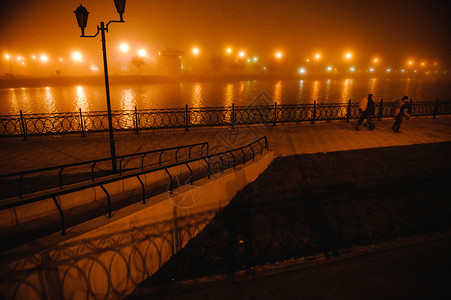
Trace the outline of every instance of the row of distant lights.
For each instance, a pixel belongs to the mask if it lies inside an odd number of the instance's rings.
[[[353,53],[351,52],[346,52],[344,55],[344,59],[349,61],[353,59]],[[237,54],[239,58],[246,58],[247,56],[245,50],[241,50],[237,52]],[[277,59],[282,59],[283,57],[283,52],[281,51],[276,51],[273,56]],[[320,61],[322,58],[322,54],[320,53],[315,53],[313,56],[313,60]],[[196,56],[200,54],[200,50],[198,47],[194,47],[193,49],[192,47],[192,54]],[[225,52],[229,55],[233,54],[233,49],[231,48],[226,48]],[[380,59],[376,57],[372,59],[373,64],[374,63],[379,63]],[[258,57],[253,57],[253,59],[247,59],[248,62],[252,61],[258,61]],[[413,60],[409,60],[407,64],[411,66],[415,64]],[[423,67],[426,66],[426,62],[422,62],[419,64]],[[311,62],[311,58],[306,58],[307,63]],[[434,62],[435,67],[437,64],[437,62]]]
[[[39,56],[39,58],[40,61],[44,62],[44,63],[49,61],[49,57],[47,55],[43,54]],[[25,57],[19,55],[15,58],[23,65],[25,65]],[[13,58],[8,54],[6,54],[5,57],[8,61],[9,60]],[[33,60],[37,60],[38,58],[36,55],[32,55],[31,58]]]
[[[49,57],[47,55],[43,54],[38,57],[35,55],[31,55],[31,59],[34,61],[39,60],[43,63],[47,63],[49,61]],[[83,58],[82,54],[79,52],[73,52],[72,55],[72,59],[76,62],[82,62]],[[25,57],[19,55],[15,58],[23,65],[26,65],[25,61]],[[91,71],[95,72],[99,71],[99,69],[96,65],[92,64],[90,66]],[[6,54],[5,57],[8,60],[12,59],[11,58],[10,54]],[[59,58],[59,61],[62,62],[64,61],[63,58]]]
[[[76,51],[72,53],[72,57],[74,61],[81,62],[83,58],[82,54]],[[129,52],[130,48],[128,44],[124,43],[119,45],[119,50],[123,53]],[[137,51],[138,56],[143,57],[147,57],[147,51],[142,48]],[[237,54],[239,58],[243,59],[247,57],[245,50],[240,50]],[[39,60],[43,62],[48,62],[49,58],[45,53],[39,56]],[[277,60],[283,59],[283,53],[280,51],[276,51],[274,55]],[[345,60],[350,60],[353,58],[353,54],[351,52],[347,52],[344,56]],[[196,56],[200,54],[200,50],[197,46],[192,49],[192,54]],[[319,53],[314,53],[314,60],[318,61],[322,59],[322,55]],[[18,55],[17,60],[23,64],[25,64],[25,57]],[[258,62],[258,57],[254,56],[252,59],[250,58],[247,59],[248,62]],[[230,55],[234,52],[232,48],[226,48],[226,53]],[[408,64],[410,66],[414,66],[414,61],[409,59]],[[371,61],[374,63],[378,63],[380,58],[375,58]],[[12,58],[8,53],[4,56],[8,60]],[[32,55],[31,58],[33,60],[37,60],[38,58],[36,55]],[[425,62],[421,62],[420,66],[424,67],[426,64]],[[306,62],[308,63],[312,60],[310,58],[306,58]],[[58,60],[63,62],[63,57]],[[434,62],[435,67],[438,63]],[[389,72],[389,69],[386,70]]]
[[[274,55],[277,60],[283,59],[283,53],[280,51],[276,51]],[[353,58],[353,54],[351,52],[347,52],[344,56],[345,60],[349,61]],[[195,46],[192,50],[192,55],[200,55],[200,50]],[[246,52],[242,50],[238,52],[238,58],[246,58]],[[314,60],[318,61],[322,59],[322,55],[319,53],[314,53]],[[251,58],[247,58],[247,62],[258,62],[258,57],[254,56],[251,60]],[[302,74],[306,73],[306,68],[303,67],[299,69],[299,73]],[[232,48],[226,48],[226,53],[230,55],[230,54],[234,53],[233,52]],[[372,58],[372,62],[376,64],[379,63],[379,58]],[[330,65],[325,69],[329,72],[332,72],[334,69]],[[409,60],[407,64],[411,66],[415,65],[413,60]],[[356,71],[355,67],[351,67],[349,70],[351,73]],[[421,68],[426,66],[426,62],[421,62],[420,64]],[[375,68],[370,68],[368,72],[375,72]],[[311,62],[311,58],[306,58],[306,62],[309,63]],[[387,68],[386,71],[388,73],[392,72],[391,68]],[[407,72],[405,69],[400,70],[402,73]],[[437,67],[437,62],[434,62],[433,65]],[[417,70],[412,71],[417,73]]]
[[[307,69],[304,67],[302,67],[298,69],[299,74],[305,74],[307,73]],[[329,66],[325,69],[329,72],[331,72],[335,70],[337,70],[330,66]],[[349,70],[351,73],[356,72],[356,68],[354,67],[350,67]],[[372,73],[376,72],[374,68],[370,68],[369,67],[368,72]],[[387,73],[391,73],[393,70],[391,68],[387,68],[385,71]],[[407,73],[408,71],[404,69],[401,69],[400,72],[403,73]],[[414,73],[417,73],[417,70],[413,70]],[[436,73],[438,73],[438,71],[433,71]],[[426,73],[430,73],[429,71]]]
[[[244,50],[240,50],[237,54],[239,58],[243,59],[247,57],[246,53]],[[200,54],[200,49],[197,47],[193,47],[191,53],[196,56]],[[281,51],[277,51],[275,54],[275,56],[277,59],[281,59],[283,57],[283,53]],[[258,62],[258,58],[259,57],[255,56],[252,58],[248,58],[247,61],[249,62],[253,61],[254,62]],[[226,48],[226,53],[229,55],[233,54],[233,49],[231,48]]]
[[[82,62],[83,58],[82,54],[79,52],[72,52],[72,59],[77,62]],[[129,52],[130,48],[128,44],[124,43],[119,45],[119,50],[124,53]],[[49,58],[46,54],[39,55],[39,60],[44,63],[49,62]],[[139,49],[137,53],[139,57],[146,57],[147,53],[145,49]],[[276,51],[274,55],[277,60],[283,59],[283,53],[280,51]],[[196,56],[200,54],[200,50],[197,46],[192,49],[192,54]],[[242,50],[238,52],[238,57],[243,59],[246,58],[246,52]],[[353,56],[351,52],[347,52],[343,57],[347,60],[351,60]],[[23,65],[25,65],[25,58],[20,55],[16,57],[19,62]],[[317,61],[321,60],[322,57],[320,53],[316,53],[313,57]],[[258,62],[258,57],[254,56],[252,59],[248,57],[247,62]],[[301,67],[298,72],[301,74],[305,74],[307,71],[305,67]],[[234,52],[232,48],[226,48],[226,53],[230,55]],[[328,72],[332,72],[335,69],[329,65],[326,69]],[[91,71],[97,71],[98,67],[94,65],[91,65]],[[407,62],[409,66],[413,66],[415,61],[411,60]],[[351,73],[356,71],[355,67],[350,67],[349,70]],[[378,63],[380,59],[375,58],[371,61],[374,63]],[[7,54],[4,56],[7,60],[11,59],[11,55]],[[33,61],[38,59],[36,55],[32,55],[31,58]],[[368,71],[371,73],[375,72],[375,68],[370,68]],[[385,71],[388,73],[392,72],[391,68],[387,68]],[[307,58],[305,62],[310,63],[310,58]],[[403,69],[399,72],[404,73],[407,71]],[[425,66],[425,62],[423,62],[419,65]],[[61,62],[64,60],[60,57],[59,61]],[[436,67],[437,62],[433,63]],[[417,73],[417,70],[412,71]]]
[[[283,54],[281,51],[277,51],[274,55],[277,60],[283,59]],[[351,52],[347,52],[344,56],[345,59],[349,61],[353,58],[353,54]],[[238,58],[246,58],[246,51],[238,51]],[[300,75],[301,74],[306,74],[308,70],[304,67],[300,67],[298,71]],[[192,54],[196,56],[200,54],[199,48],[195,47],[192,50]],[[321,60],[322,57],[320,53],[316,53],[313,57],[317,61]],[[252,59],[248,58],[246,62],[258,62],[258,57],[254,56]],[[336,70],[331,65],[325,68],[329,72]],[[226,48],[226,53],[230,55],[233,51],[232,48]],[[411,66],[415,65],[413,60],[409,60],[407,64]],[[373,58],[372,61],[374,63],[379,63],[379,58]],[[356,68],[351,66],[349,69],[350,72],[355,72]],[[371,68],[368,70],[371,74],[375,72],[375,68]],[[385,70],[388,74],[392,72],[392,68],[388,68]],[[425,62],[421,62],[420,66],[424,67],[426,65]],[[401,69],[400,72],[403,73],[407,72],[405,69]],[[306,61],[308,63],[311,61],[310,58],[307,58]],[[438,62],[434,62],[434,66],[436,66]],[[418,70],[413,70],[414,74]],[[266,69],[266,67],[263,68]],[[437,73],[437,71],[434,72]]]
[[[49,56],[45,54],[41,54],[39,57],[35,55],[31,55],[31,59],[34,61],[39,60],[44,63],[48,62],[49,60]],[[72,53],[72,59],[77,62],[82,62],[83,60],[83,56],[80,52],[76,51]],[[123,43],[124,44],[120,44],[119,48],[121,52],[125,53],[129,51],[129,47],[127,44]],[[24,65],[26,60],[24,56],[19,55],[15,57],[17,61]],[[139,57],[146,57],[147,53],[145,49],[139,49],[137,53]],[[12,59],[12,56],[8,54],[5,54],[5,59],[10,60]],[[59,58],[60,63],[61,62],[65,61],[64,60],[63,58]]]
[[[39,56],[33,55],[30,56],[31,60],[35,61],[39,60],[44,63],[47,63],[49,60],[49,56],[45,55],[47,54],[43,54]],[[77,52],[73,52],[72,55],[73,60],[79,62],[81,62],[83,57],[81,53]],[[16,56],[17,61],[24,65],[26,64],[26,58],[23,56],[17,55],[19,56]],[[5,59],[10,60],[13,58],[8,54],[6,54],[5,57]],[[63,60],[63,58],[59,58],[59,61],[62,62]]]

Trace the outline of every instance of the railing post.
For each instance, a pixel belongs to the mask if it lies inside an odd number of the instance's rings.
[[[136,134],[139,134],[139,125],[137,108],[135,105],[135,115],[134,113],[135,119],[135,124]]]
[[[277,116],[277,102],[275,102],[274,107],[274,121],[273,126],[276,126]]]
[[[346,121],[347,122],[349,122],[350,118],[351,110],[351,100],[350,98],[348,104],[347,108]]]
[[[189,123],[188,107],[187,103],[185,107],[185,130],[188,131]]]
[[[80,125],[81,129],[81,133],[82,137],[85,137],[84,128],[84,124],[83,120],[82,111],[80,107],[79,109]]]
[[[235,121],[235,107],[233,102],[232,105],[232,117],[231,115],[232,123],[232,129],[234,129]]]
[[[27,135],[24,119],[23,114],[21,109],[20,111],[20,123],[22,131],[23,139],[26,140],[27,136]]]
[[[315,99],[313,109],[312,120],[312,124],[314,124],[316,116],[316,101]]]
[[[52,197],[52,198],[59,212],[60,216],[61,223],[62,235],[64,235],[66,234],[65,227],[64,215],[62,209],[55,196]]]
[[[383,99],[381,99],[380,104],[378,115],[378,120],[381,121],[383,110]]]
[[[438,112],[439,99],[437,97],[434,107],[434,113],[433,118],[436,118],[436,116]]]

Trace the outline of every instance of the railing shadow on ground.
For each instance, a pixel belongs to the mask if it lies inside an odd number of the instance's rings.
[[[132,131],[138,134],[141,130],[173,128],[183,128],[187,130],[192,127],[249,125],[250,124],[273,124],[291,122],[312,122],[324,120],[349,120],[359,118],[358,103],[352,103],[350,99],[348,103],[328,103],[296,104],[280,105],[276,102],[272,105],[213,107],[204,107],[200,108],[190,107],[170,109],[156,109],[113,111],[112,114],[114,130]],[[25,140],[28,135],[80,133],[83,137],[88,132],[108,132],[107,112],[76,112],[45,114],[34,114],[0,115],[0,137],[15,136],[22,136]],[[410,98],[409,114],[413,116],[424,116],[451,115],[451,101],[414,101]],[[382,118],[393,117],[393,102],[384,102],[382,98],[380,102],[375,101],[376,116],[379,120]]]
[[[125,230],[118,230],[98,236],[63,243],[9,264],[2,264],[0,275],[1,280],[0,292],[4,299],[61,299],[65,298],[76,299],[118,299],[128,294],[135,289],[137,285],[147,277],[153,274],[175,253],[181,249],[187,242],[204,228],[216,214],[217,208],[189,215],[178,216],[178,210],[174,208],[172,218],[161,222],[154,222],[147,220],[145,225]]]
[[[223,154],[209,155],[210,163],[199,164],[199,168],[207,177],[224,172],[224,176],[218,175],[213,181],[201,180],[200,186],[182,185],[191,182],[192,173],[172,177],[172,181],[165,182],[167,192],[154,198],[149,205],[135,204],[131,214],[123,214],[99,227],[97,222],[102,218],[91,221],[92,230],[79,232],[78,227],[69,228],[68,233],[74,232],[71,238],[67,239],[60,236],[57,243],[51,242],[52,246],[41,240],[33,242],[33,247],[26,246],[3,252],[1,257],[0,294],[6,299],[59,299],[63,298],[78,299],[119,299],[132,292],[143,279],[154,274],[171,256],[185,246],[187,242],[204,228],[212,219],[248,181],[256,178],[273,159],[270,151],[256,163],[244,169],[244,163],[255,159],[255,156],[268,149],[266,138],[260,138],[264,143],[253,142],[255,148],[244,151],[242,147],[237,150],[242,154],[241,158],[230,159],[228,166],[225,162],[225,158],[218,158]],[[177,185],[182,187],[172,194],[169,190],[171,182],[173,190]],[[212,197],[219,185],[222,192],[216,197]],[[199,189],[203,199],[195,201],[194,196],[198,195]],[[213,163],[213,158],[217,158],[217,163]],[[231,170],[236,167],[237,174]],[[238,163],[243,163],[239,168]]]

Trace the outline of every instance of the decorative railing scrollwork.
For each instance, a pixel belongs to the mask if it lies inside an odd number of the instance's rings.
[[[271,124],[293,122],[310,122],[332,120],[347,120],[359,118],[358,103],[317,103],[316,101],[312,104],[277,105],[243,106],[211,107],[192,108],[156,109],[112,111],[112,118],[114,130],[133,130],[137,131],[148,129],[177,128],[201,127],[210,126],[227,126],[257,124]],[[10,115],[0,115],[0,136],[20,136],[50,134],[80,133],[108,131],[108,115],[105,111],[79,112],[43,114],[28,114]],[[451,101],[440,101],[426,101],[410,102],[409,112],[413,116],[428,116],[451,115]],[[375,103],[375,116],[379,119],[393,116],[393,103],[381,101]]]

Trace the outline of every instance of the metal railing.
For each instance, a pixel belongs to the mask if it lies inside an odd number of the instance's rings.
[[[26,175],[32,175],[36,176],[51,171],[58,171],[58,183],[57,185],[61,190],[65,184],[63,182],[63,171],[71,168],[83,166],[89,167],[92,182],[96,179],[96,175],[95,168],[99,163],[111,161],[111,158],[103,158],[94,160],[80,162],[36,169],[0,175],[0,180],[4,180],[6,178],[18,177],[16,185],[18,188],[17,196],[21,198],[23,197],[23,180]],[[119,175],[124,171],[123,164],[124,159],[133,158],[139,158],[140,164],[139,162],[140,167],[128,168],[125,170],[128,171],[139,168],[142,170],[150,165],[145,165],[145,158],[153,154],[158,154],[158,165],[162,167],[162,158],[164,153],[175,152],[174,155],[175,162],[178,162],[180,150],[187,149],[188,159],[191,159],[193,148],[200,148],[200,156],[204,156],[204,151],[207,156],[209,153],[209,146],[208,142],[204,142],[187,145],[154,150],[117,156],[117,160],[119,160]],[[101,170],[101,172],[97,172],[99,175],[104,176],[113,174],[113,170],[110,169],[106,170]]]
[[[189,108],[186,104],[185,108],[173,109],[157,109],[113,111],[112,114],[114,130],[129,130],[137,133],[141,130],[171,128],[183,128],[187,130],[191,127],[212,126],[230,126],[252,124],[274,124],[288,122],[312,122],[326,120],[344,120],[357,119],[359,115],[357,103],[351,103],[350,99],[348,103],[322,103],[283,105],[279,104],[259,106],[238,106]],[[21,110],[19,115],[0,115],[0,136],[22,136],[26,139],[30,135],[78,133],[83,136],[88,132],[100,132],[108,130],[108,117],[106,112],[84,112],[80,111],[70,113],[38,114],[23,114]],[[409,110],[412,116],[424,116],[451,115],[451,101],[437,101],[428,101],[412,102]],[[376,115],[379,119],[393,116],[392,107],[394,103],[381,100],[376,102]]]
[[[65,222],[63,210],[55,197],[99,186],[104,192],[107,197],[108,213],[109,219],[112,213],[111,204],[111,197],[104,185],[110,183],[134,177],[136,177],[140,183],[142,188],[142,199],[144,205],[146,202],[146,192],[144,184],[139,176],[150,173],[164,170],[169,175],[169,191],[172,195],[173,189],[173,179],[169,171],[170,168],[185,165],[191,174],[190,179],[190,184],[193,185],[194,171],[188,164],[199,161],[204,161],[207,166],[207,175],[209,179],[212,174],[219,172],[223,173],[226,168],[230,168],[232,165],[224,166],[224,155],[230,155],[234,170],[240,162],[244,164],[251,159],[255,160],[256,152],[252,146],[259,144],[260,155],[264,154],[262,149],[269,150],[269,145],[266,136],[264,136],[245,146],[217,153],[194,158],[184,161],[158,167],[159,168],[136,170],[121,174],[110,176],[102,177],[94,181],[87,181],[82,183],[74,184],[61,188],[55,188],[27,195],[21,198],[12,198],[0,200],[0,210],[12,208],[48,199],[52,199],[60,215],[62,234],[65,235]],[[212,164],[210,160],[214,158],[219,158],[220,162],[220,168],[212,168]],[[246,156],[245,149],[249,149],[251,156]],[[241,155],[241,160],[237,157]]]

